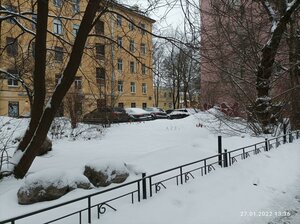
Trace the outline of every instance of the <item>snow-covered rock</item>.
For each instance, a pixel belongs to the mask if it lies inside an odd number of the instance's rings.
[[[99,187],[104,187],[109,185],[112,183],[121,183],[125,181],[129,175],[129,172],[124,162],[118,161],[108,161],[110,162],[103,161],[99,160],[101,161],[95,161],[86,165],[85,168],[84,174],[90,181],[94,186]]]
[[[79,176],[74,175],[73,173],[54,169],[50,169],[32,174],[26,177],[24,184],[20,188],[17,193],[18,199],[18,203],[23,205],[28,204],[32,204],[37,202],[54,200],[57,199],[71,191],[77,188],[90,189],[91,185],[87,178],[83,175]]]

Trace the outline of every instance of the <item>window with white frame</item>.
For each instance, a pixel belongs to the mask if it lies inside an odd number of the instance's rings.
[[[62,0],[53,0],[53,4],[57,7],[61,7],[62,5]]]
[[[54,50],[54,59],[58,62],[62,62],[63,60],[64,55],[63,48],[61,47],[55,47]]]
[[[73,36],[76,37],[79,29],[79,25],[77,24],[73,24]]]
[[[123,60],[120,58],[119,57],[117,64],[117,68],[119,72],[122,72],[123,70]]]
[[[123,41],[122,37],[117,37],[117,40],[118,48],[122,48],[123,42]]]
[[[141,68],[143,76],[144,75],[146,74],[146,65],[144,64],[142,64]]]
[[[75,76],[74,85],[75,89],[80,90],[78,89],[82,89],[82,77],[77,76],[76,78]]]
[[[117,20],[116,18],[117,26],[122,26],[122,16],[118,15],[117,16]]]
[[[129,22],[129,29],[130,31],[134,31],[135,29],[134,23],[133,22]]]
[[[18,87],[18,82],[17,77],[19,77],[19,75],[17,71],[15,70],[10,70],[12,69],[6,71],[11,75],[9,75],[7,77],[7,85],[10,87]]]
[[[56,34],[61,35],[63,34],[62,23],[61,19],[57,18],[55,18],[53,22],[53,32]]]
[[[35,31],[36,27],[37,19],[37,15],[33,14],[35,15],[32,15],[32,29],[34,29]]]
[[[142,83],[142,92],[143,94],[147,94],[147,84],[146,83]]]
[[[136,69],[136,66],[134,61],[130,61],[130,73],[135,73]]]
[[[73,10],[75,14],[80,13],[80,0],[73,0]]]
[[[131,93],[136,93],[136,86],[135,82],[131,82],[130,87]]]
[[[118,92],[122,93],[124,91],[123,87],[124,89],[123,83],[122,79],[121,81],[120,79],[118,82]]]
[[[143,55],[147,54],[146,53],[146,44],[145,43],[141,43],[140,50]]]
[[[142,23],[140,25],[140,30],[142,35],[145,35],[146,33],[146,25]]]
[[[129,45],[129,50],[130,52],[134,52],[135,50],[135,44],[134,40],[130,40]]]

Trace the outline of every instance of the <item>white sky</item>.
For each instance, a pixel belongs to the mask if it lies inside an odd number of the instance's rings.
[[[183,27],[184,23],[184,16],[178,1],[176,0],[162,0],[158,2],[160,2],[154,10],[151,10],[151,12],[149,16],[153,19],[157,21],[154,25],[161,30],[167,31],[166,30],[174,29],[174,30],[179,27]],[[147,0],[123,0],[123,2],[129,5],[135,5],[135,4],[143,8],[147,8],[149,5],[149,1]],[[168,7],[167,4],[171,4]]]

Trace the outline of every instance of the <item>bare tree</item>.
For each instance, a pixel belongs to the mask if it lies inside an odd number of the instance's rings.
[[[287,77],[283,68],[287,58],[281,53],[287,50],[282,40],[293,15],[299,10],[299,1],[290,1],[280,5],[281,1],[211,1],[209,6],[203,12],[208,20],[204,21],[202,45],[202,59],[208,66],[202,66],[202,72],[212,71],[212,77],[218,75],[213,81],[220,80],[220,87],[224,92],[219,95],[227,95],[231,93],[233,99],[242,104],[255,124],[259,124],[256,128],[259,133],[270,133],[272,130],[272,125],[278,119],[281,105],[277,101],[272,102],[272,96],[275,99],[280,92],[279,86],[283,79]],[[221,99],[227,99],[222,96]]]

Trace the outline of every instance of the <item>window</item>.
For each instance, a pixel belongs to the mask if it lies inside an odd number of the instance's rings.
[[[80,90],[78,89],[82,89],[82,77],[77,76],[76,78],[75,76],[74,85],[75,89]]]
[[[123,82],[124,81],[120,80],[118,82],[118,92],[122,93],[123,91]]]
[[[73,0],[73,10],[75,14],[80,13],[80,0]]]
[[[119,104],[118,102],[118,107],[120,108],[124,108],[124,103],[120,102]]]
[[[77,116],[78,115],[82,115],[82,101],[83,100],[79,99],[75,101],[74,104],[74,110]]]
[[[145,35],[146,33],[145,29],[146,31],[146,25],[144,24],[140,24],[140,30],[142,35]]]
[[[147,103],[142,103],[142,107],[143,109],[147,108]]]
[[[135,68],[135,62],[134,61],[130,61],[130,71],[131,73],[135,73],[136,69]]]
[[[117,67],[119,72],[122,72],[123,70],[123,60],[119,58],[118,60]]]
[[[147,94],[147,84],[146,83],[142,83],[142,92],[143,94]]]
[[[9,101],[8,104],[8,116],[13,117],[18,117],[19,115],[19,102],[11,101]]]
[[[119,15],[117,15],[117,20],[116,18],[117,26],[122,26],[122,17]]]
[[[57,7],[61,7],[62,5],[62,0],[53,0],[53,4]]]
[[[141,43],[140,50],[143,55],[147,54],[146,53],[146,44],[145,43]]]
[[[19,77],[19,75],[17,71],[15,70],[8,70],[7,72],[11,74],[13,76],[8,75],[7,78],[7,85],[10,87],[18,87],[18,83],[17,79],[16,79],[11,76]]]
[[[130,40],[129,48],[130,52],[134,52],[135,50],[135,45],[134,40]]]
[[[136,103],[131,103],[131,108],[135,108],[136,107]]]
[[[95,34],[98,35],[104,34],[104,22],[100,20],[98,20],[95,25]]]
[[[135,82],[131,82],[130,87],[131,93],[136,93],[136,87]]]
[[[10,5],[9,5],[6,7],[8,11],[15,13],[17,13],[17,7]],[[7,21],[10,23],[15,24],[16,22],[15,23],[16,18],[14,16],[6,20]]]
[[[53,31],[55,34],[62,35],[63,31],[62,33],[62,23],[60,19],[59,18],[55,18],[53,22]]]
[[[14,38],[10,37],[6,37],[6,46],[7,44],[6,51],[8,56],[17,56],[18,52],[18,40]]]
[[[123,43],[122,38],[123,37],[117,37],[117,43],[119,48],[122,48]]]
[[[106,74],[105,76],[106,72],[104,68],[97,67],[99,68],[96,68],[96,80],[98,84],[103,85],[105,84],[105,78]]]
[[[36,30],[34,29],[36,29],[37,15],[32,15],[32,22],[33,20],[32,25],[32,29]]]
[[[79,25],[77,24],[73,24],[73,36],[76,37],[78,33],[79,27]]]
[[[96,49],[96,58],[101,59],[105,56],[105,46],[104,44],[96,43],[95,47]]]
[[[63,60],[63,48],[61,47],[55,47],[54,51],[55,51],[54,59],[59,62],[62,62]]]
[[[134,31],[135,30],[135,26],[134,26],[133,22],[129,22],[129,29],[130,31]]]
[[[142,74],[145,75],[146,73],[146,65],[144,64],[142,64],[141,71],[142,69]]]

